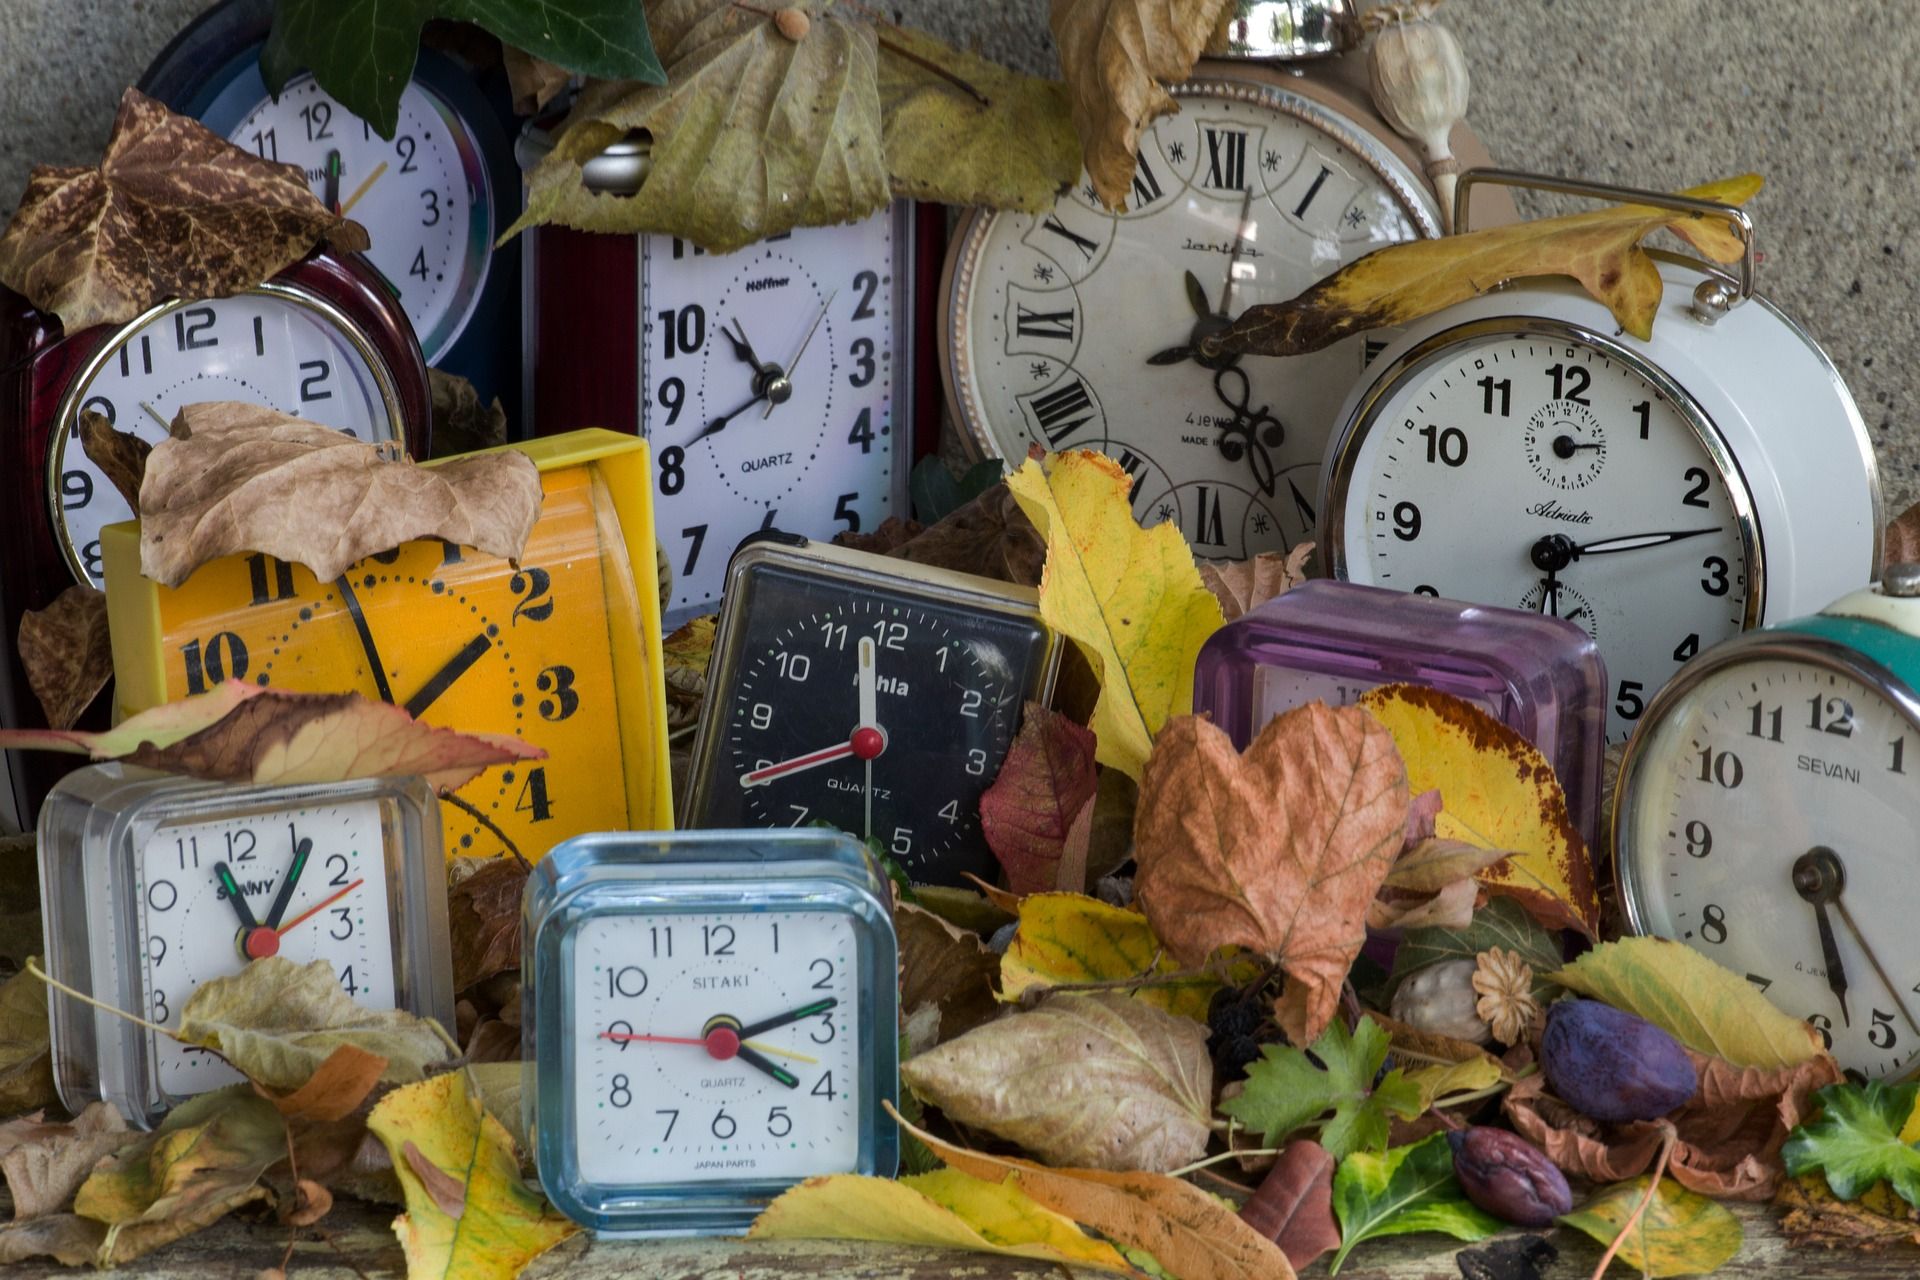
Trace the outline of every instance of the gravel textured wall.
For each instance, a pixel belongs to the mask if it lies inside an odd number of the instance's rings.
[[[1920,118],[1911,69],[1920,65],[1920,5],[1908,0],[1740,0],[1451,0],[1444,13],[1465,42],[1476,80],[1471,119],[1503,164],[1670,188],[1755,168],[1770,184],[1753,205],[1766,254],[1761,286],[1824,343],[1851,384],[1879,448],[1890,511],[1920,498],[1920,382],[1911,353],[1920,334],[1911,275],[1920,258],[1916,131]],[[33,162],[83,163],[98,153],[120,92],[175,30],[203,6],[200,0],[0,0],[0,209],[11,209]],[[1032,71],[1049,72],[1055,63],[1045,28],[1045,0],[895,0],[905,20]]]

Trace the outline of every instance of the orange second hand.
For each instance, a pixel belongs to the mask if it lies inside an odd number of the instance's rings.
[[[353,882],[333,895],[323,900],[280,927],[276,933],[283,935],[299,924],[350,893],[364,883],[364,878]]]
[[[633,1042],[656,1042],[700,1046],[705,1047],[706,1041],[702,1039],[683,1038],[648,1035],[602,1032],[599,1037],[622,1043]]]

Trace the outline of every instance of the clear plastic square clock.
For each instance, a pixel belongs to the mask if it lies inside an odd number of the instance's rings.
[[[108,1005],[167,1027],[178,1027],[182,1009],[198,987],[273,954],[301,964],[325,959],[350,998],[372,1009],[405,1009],[453,1026],[453,997],[438,803],[425,780],[415,777],[267,786],[223,784],[105,763],[70,773],[50,792],[39,822],[41,896],[51,977]],[[179,1101],[242,1079],[224,1060],[56,992],[50,999],[53,1069],[61,1101],[72,1112],[105,1098],[137,1126],[152,1127]]]
[[[532,870],[524,903],[523,1103],[544,1190],[562,1212],[604,1235],[739,1233],[779,1192],[808,1177],[832,1173],[895,1174],[899,1133],[882,1104],[897,1100],[897,952],[888,887],[857,840],[825,829],[589,835],[563,842]]]
[[[1208,640],[1195,663],[1194,710],[1210,714],[1242,750],[1273,717],[1312,700],[1344,706],[1381,684],[1405,683],[1429,687],[1473,703],[1535,744],[1553,765],[1567,795],[1571,817],[1590,845],[1596,834],[1607,711],[1605,670],[1593,639],[1574,621],[1526,611],[1470,604],[1349,583],[1317,580],[1302,584],[1223,627]]]

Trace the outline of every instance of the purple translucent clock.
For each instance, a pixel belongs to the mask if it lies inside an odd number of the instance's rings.
[[[1596,834],[1606,718],[1604,666],[1592,638],[1573,622],[1530,612],[1475,605],[1343,582],[1317,580],[1303,584],[1220,629],[1204,646],[1195,665],[1194,710],[1210,714],[1242,750],[1269,719],[1315,699],[1342,706],[1382,684],[1402,682],[1430,687],[1472,702],[1533,742],[1552,763],[1566,792],[1571,816],[1590,846]]]

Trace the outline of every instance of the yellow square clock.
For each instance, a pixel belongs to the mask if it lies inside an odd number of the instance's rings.
[[[139,574],[139,524],[110,525],[102,537],[119,714],[125,716],[235,678],[303,692],[358,692],[403,707],[421,721],[467,732],[511,735],[545,749],[547,758],[489,768],[441,805],[448,856],[493,856],[516,850],[531,861],[573,834],[672,826],[647,444],[610,431],[583,430],[511,446],[537,463],[544,493],[542,511],[518,564],[438,540],[421,540],[366,558],[330,582],[259,553],[205,563],[177,588],[166,588]]]

